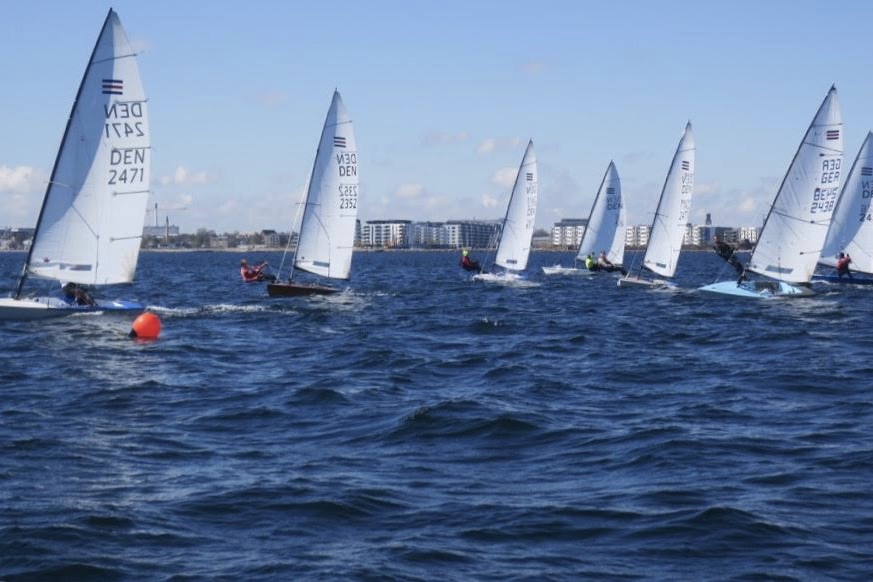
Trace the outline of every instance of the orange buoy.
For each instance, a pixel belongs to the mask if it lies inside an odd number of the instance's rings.
[[[157,314],[146,312],[139,315],[133,323],[130,333],[130,337],[142,339],[157,339],[161,330],[161,322]]]

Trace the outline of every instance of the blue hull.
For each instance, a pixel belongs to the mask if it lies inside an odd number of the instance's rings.
[[[738,284],[734,281],[724,281],[700,287],[701,291],[739,297],[762,299],[767,299],[779,297],[798,297],[815,295],[813,291],[805,287],[800,287],[777,281],[749,281]]]

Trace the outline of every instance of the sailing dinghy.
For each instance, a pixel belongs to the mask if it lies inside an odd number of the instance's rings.
[[[620,179],[612,160],[605,173],[591,209],[586,227],[583,233],[573,267],[565,267],[558,265],[541,268],[546,275],[555,275],[592,274],[596,272],[578,266],[583,265],[587,255],[592,254],[597,257],[601,251],[605,251],[608,259],[618,270],[623,262],[625,243],[625,210],[622,200]]]
[[[666,280],[642,277],[643,268],[662,277],[672,278],[676,270],[684,236],[692,199],[695,158],[695,146],[691,123],[688,122],[676,150],[662,190],[651,228],[643,260],[635,275],[629,274],[618,281],[618,286],[632,286],[655,287],[673,285]]]
[[[520,278],[519,274],[526,268],[530,252],[538,198],[538,164],[531,139],[527,147],[517,174],[500,232],[496,255],[495,264],[504,270],[496,273],[482,272],[473,276],[473,280],[496,282],[515,280]]]
[[[823,247],[840,188],[840,178],[843,153],[842,118],[835,87],[831,87],[809,127],[777,192],[745,271],[763,276],[764,280],[746,280],[718,282],[702,287],[701,291],[752,298],[793,297],[813,295],[809,284]]]
[[[134,53],[117,14],[110,9],[91,55],[70,114],[39,214],[31,246],[13,296],[0,299],[0,320],[20,320],[43,319],[85,312],[140,312],[145,306],[131,301],[98,301],[91,305],[80,305],[53,297],[21,297],[24,286],[30,276],[79,285],[98,286],[132,282],[137,266],[150,181],[150,146],[147,105]]]
[[[299,238],[292,260],[292,266],[288,281],[268,284],[267,290],[269,297],[282,297],[308,295],[326,295],[339,291],[334,287],[293,281],[295,269],[332,279],[349,280],[358,206],[358,191],[357,152],[353,126],[339,93],[335,90],[323,128],[303,206]]]
[[[871,193],[873,193],[873,132],[869,132],[852,166],[835,207],[827,238],[818,264],[836,268],[838,253],[847,253],[851,258],[850,270],[853,276],[840,277],[836,275],[814,275],[812,281],[873,285],[873,239],[873,209],[871,209]],[[855,277],[860,273],[862,277]]]

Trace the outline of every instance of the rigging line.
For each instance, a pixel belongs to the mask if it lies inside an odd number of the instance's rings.
[[[130,54],[119,55],[103,59],[97,60],[93,60],[89,63],[92,65],[103,63],[125,58],[131,58],[135,57],[140,53],[128,53]]]

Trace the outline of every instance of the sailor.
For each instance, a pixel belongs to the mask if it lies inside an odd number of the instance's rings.
[[[89,293],[82,287],[75,283],[69,282],[63,285],[62,289],[65,301],[72,305],[85,306],[94,306],[96,303]]]
[[[598,266],[596,262],[592,253],[589,253],[585,259],[585,264],[586,268],[590,271],[594,271],[598,270]]]
[[[267,265],[268,262],[264,261],[253,266],[249,265],[246,259],[242,259],[240,262],[240,274],[244,282],[250,282],[261,281],[265,278],[262,272]]]
[[[462,249],[462,256],[460,260],[460,265],[464,270],[481,272],[481,268],[479,262],[472,260],[467,249]]]
[[[852,261],[848,253],[840,252],[837,256],[836,269],[838,276],[840,279],[846,274],[850,279],[853,278],[849,270],[849,265]]]

